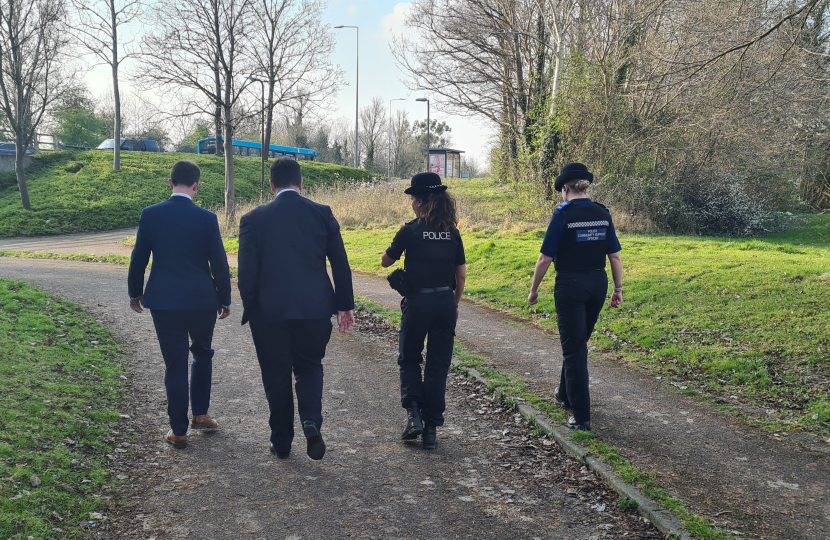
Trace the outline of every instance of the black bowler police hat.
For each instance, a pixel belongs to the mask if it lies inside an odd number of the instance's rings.
[[[562,190],[564,184],[577,180],[586,180],[590,183],[593,182],[594,178],[593,174],[589,172],[587,167],[583,164],[574,162],[566,165],[562,170],[560,174],[555,180],[554,189],[558,192]]]
[[[431,193],[440,193],[447,190],[447,186],[442,185],[441,177],[438,174],[430,172],[425,172],[414,175],[411,180],[411,186],[405,190],[405,194],[415,195]]]

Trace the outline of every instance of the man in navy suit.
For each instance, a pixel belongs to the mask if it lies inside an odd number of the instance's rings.
[[[192,200],[199,187],[200,168],[192,161],[178,161],[172,168],[169,183],[173,193],[168,200],[146,208],[142,212],[128,274],[128,285],[131,309],[142,314],[142,306],[150,309],[166,368],[165,377],[170,427],[165,440],[176,448],[183,448],[187,445],[188,405],[192,408],[193,417],[190,427],[194,429],[217,429],[218,423],[208,415],[211,387],[213,349],[211,345],[216,318],[225,319],[230,313],[231,296],[230,273],[216,215],[195,205]],[[145,289],[144,274],[152,252],[153,260],[150,276]],[[188,367],[189,351],[193,355],[189,389],[188,384]]]
[[[307,444],[307,455],[316,460],[322,459],[326,448],[319,430],[322,424],[323,359],[332,331],[331,316],[336,313],[340,332],[348,332],[354,325],[354,300],[350,268],[338,224],[329,207],[317,204],[299,195],[303,185],[299,163],[285,157],[274,161],[270,169],[270,185],[275,199],[243,216],[240,223],[238,284],[244,308],[242,324],[249,322],[262,374],[263,383],[270,410],[271,451],[281,459],[288,459],[294,433],[294,405],[291,384],[293,370],[299,414]],[[331,265],[334,288],[327,272],[326,259]]]

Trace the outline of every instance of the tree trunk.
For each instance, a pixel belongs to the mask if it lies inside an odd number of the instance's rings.
[[[112,35],[112,61],[111,65],[112,69],[115,118],[113,135],[114,143],[113,170],[120,171],[121,133],[121,106],[119,89],[118,70],[119,64],[118,55],[117,12],[114,0],[110,0],[109,6],[110,8]]]
[[[22,135],[18,133],[15,137],[15,147],[16,151],[15,160],[15,169],[17,181],[19,188],[23,208],[30,211],[31,209],[27,186],[24,174],[25,158],[25,147]]]
[[[234,214],[234,207],[235,203],[234,196],[234,157],[232,147],[232,126],[230,115],[232,110],[227,104],[224,108],[225,119],[224,132],[225,173],[225,210],[227,218],[232,218]]]

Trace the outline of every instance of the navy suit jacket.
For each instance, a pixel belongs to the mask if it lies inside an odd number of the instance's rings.
[[[312,202],[293,191],[285,191],[268,204],[258,207],[241,218],[240,227],[238,262],[239,266],[238,285],[244,308],[242,324],[247,322],[252,311],[259,310],[265,321],[270,323],[288,320],[327,319],[338,311],[354,310],[354,300],[351,271],[338,224],[329,207]],[[327,258],[331,266],[334,288],[327,272]]]
[[[231,304],[230,273],[216,215],[194,204],[188,197],[173,196],[168,200],[146,208],[142,212],[128,274],[128,285],[130,298],[144,295],[143,306],[152,310],[214,310]],[[144,275],[152,251],[153,260],[149,280],[144,288]]]

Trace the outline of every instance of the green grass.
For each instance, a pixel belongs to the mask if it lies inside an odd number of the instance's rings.
[[[118,172],[112,171],[112,153],[104,151],[84,152],[59,152],[35,156],[32,165],[25,171],[33,211],[22,210],[14,172],[0,173],[0,237],[22,235],[26,236],[113,229],[137,224],[142,208],[166,199],[169,195],[167,181],[171,167],[178,159],[188,159],[196,162],[202,168],[202,181],[196,200],[205,207],[221,207],[224,202],[224,158],[209,155],[131,152],[122,153],[122,169]],[[305,182],[309,186],[330,183],[338,179],[366,180],[371,176],[365,171],[330,164],[300,161]],[[260,158],[236,157],[234,161],[235,173],[235,195],[239,201],[258,199],[260,187]]]
[[[104,497],[117,481],[107,471],[106,454],[113,450],[111,432],[119,420],[118,406],[122,385],[121,355],[115,337],[79,307],[19,282],[0,278],[0,395],[0,508],[0,537],[78,538],[86,536],[77,526],[89,519],[89,513],[104,508]],[[31,481],[34,474],[42,483],[36,488]]]
[[[830,215],[808,215],[797,219],[801,225],[785,233],[761,238],[743,239],[620,234],[623,249],[625,304],[616,310],[605,307],[590,345],[676,384],[681,390],[764,407],[771,412],[767,418],[777,427],[798,427],[827,434],[830,430],[830,399],[825,388],[830,381],[830,314],[826,301],[830,292]],[[556,329],[553,293],[554,274],[551,269],[540,290],[540,303],[532,309],[526,303],[534,266],[545,230],[540,227],[526,232],[501,231],[463,231],[468,266],[466,295],[475,300],[531,320],[544,327]],[[359,270],[385,276],[389,271],[380,267],[380,255],[396,233],[395,229],[343,229],[343,236],[352,266]],[[492,188],[497,207],[503,204],[503,194]]]

